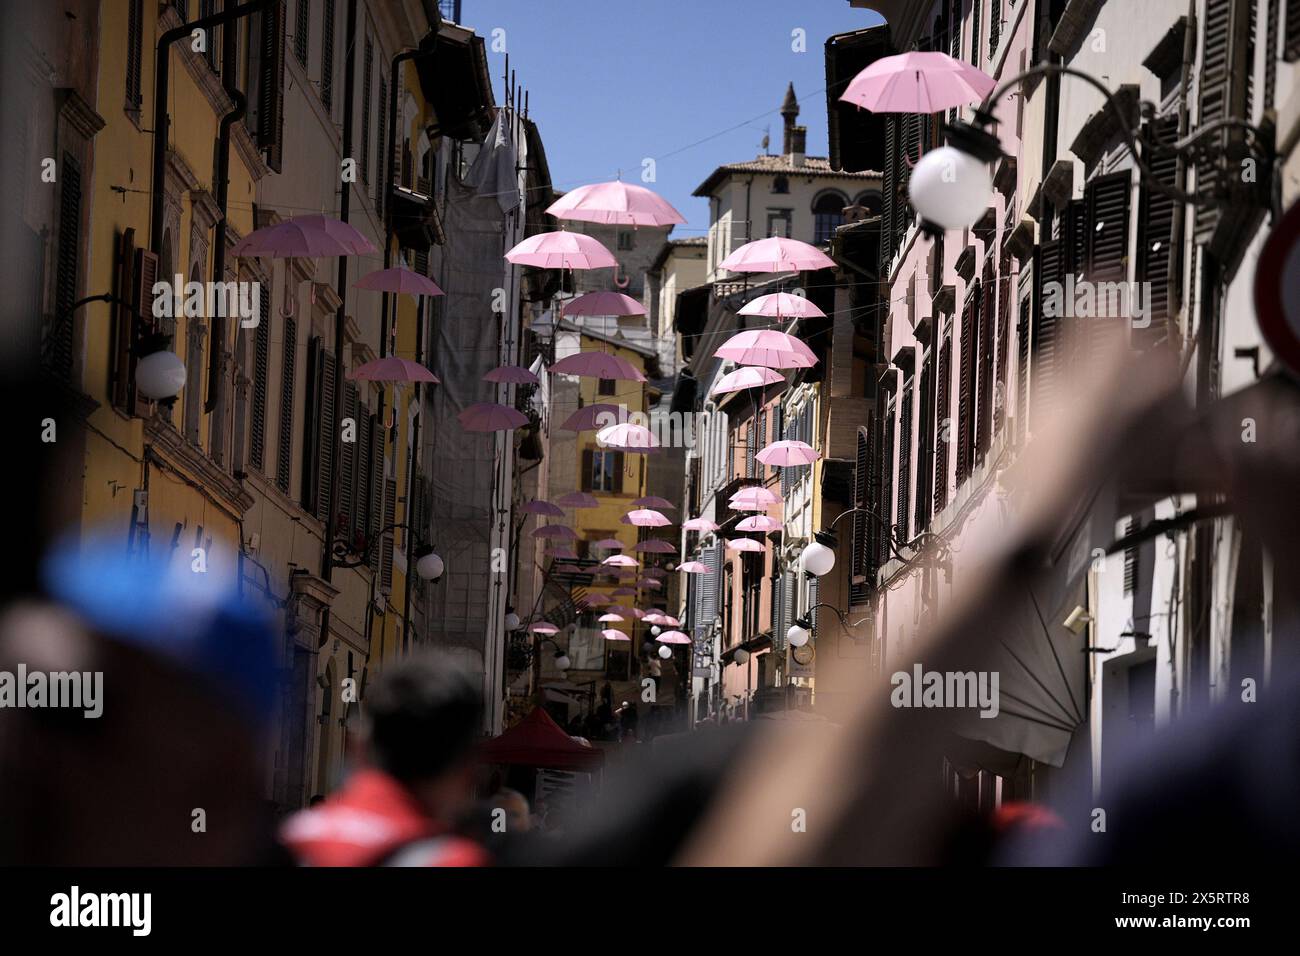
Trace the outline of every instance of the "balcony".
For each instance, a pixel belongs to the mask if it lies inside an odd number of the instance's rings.
[[[401,245],[418,253],[427,254],[433,245],[445,244],[445,234],[431,192],[431,186],[427,179],[419,178],[413,188],[402,185],[392,185],[390,193],[390,204],[392,228]]]

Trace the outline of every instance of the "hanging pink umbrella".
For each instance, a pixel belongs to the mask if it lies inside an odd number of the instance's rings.
[[[583,221],[605,224],[658,226],[683,224],[687,221],[665,200],[647,188],[619,180],[581,186],[566,193],[548,207],[546,212],[560,219]]]
[[[625,596],[634,596],[637,592],[635,588],[629,587],[620,587],[615,589],[611,592],[613,595],[622,597]]]
[[[464,430],[474,432],[486,432],[510,430],[528,423],[528,416],[508,406],[485,402],[472,405],[459,413],[458,417]]]
[[[658,590],[663,589],[663,583],[655,579],[651,578],[641,577],[635,582],[638,587],[647,589]]]
[[[775,493],[761,485],[750,485],[743,487],[733,494],[729,500],[733,504],[739,501],[750,501],[764,505],[770,505],[778,503],[780,499]]]
[[[389,356],[365,363],[359,366],[348,375],[349,379],[356,381],[397,382],[423,382],[439,384],[439,379],[424,366],[411,360]]]
[[[555,503],[565,508],[582,509],[596,508],[600,503],[594,496],[586,492],[571,492],[557,499]]]
[[[592,543],[590,547],[607,550],[614,550],[616,551],[624,549],[625,545],[617,539],[613,538],[605,538]]]
[[[877,112],[936,113],[963,105],[980,103],[994,90],[995,80],[977,68],[940,51],[914,51],[880,58],[852,78],[840,100]]]
[[[573,574],[586,573],[586,569],[579,565],[565,563],[563,564],[555,565],[553,569],[554,573],[569,574]]]
[[[359,289],[400,294],[439,296],[445,293],[430,279],[403,266],[396,266],[391,268],[372,271],[356,281],[355,287]]]
[[[606,403],[596,403],[579,409],[569,416],[559,427],[565,430],[577,432],[602,428],[617,421],[620,415],[621,410],[619,406]],[[607,420],[605,416],[611,416]]]
[[[618,554],[609,556],[602,560],[601,564],[613,567],[637,567],[640,563],[635,559],[625,555]]]
[[[311,214],[294,218],[255,230],[236,243],[230,253],[235,256],[285,258],[318,258],[369,254],[377,251],[373,243],[354,227],[338,219],[318,214]]]
[[[703,562],[691,560],[681,563],[677,569],[679,572],[691,574],[709,574],[713,572]]]
[[[513,264],[549,269],[562,269],[581,270],[617,267],[617,261],[610,251],[597,240],[581,233],[560,231],[537,234],[527,238],[516,245],[505,254],[505,258]]]
[[[552,624],[545,622],[539,622],[529,625],[529,631],[536,633],[550,635],[558,633],[559,628]]]
[[[577,536],[576,532],[567,526],[563,525],[548,524],[537,527],[532,532],[533,537],[571,540],[575,540]]]
[[[538,377],[532,372],[522,367],[506,365],[494,369],[483,375],[482,380],[491,383],[529,385],[535,385],[539,383]]]
[[[645,613],[642,619],[643,623],[653,625],[660,625],[666,623],[666,617],[659,609],[652,609]]]
[[[716,395],[737,391],[753,387],[763,387],[770,384],[784,383],[784,377],[778,372],[771,368],[756,366],[742,366],[723,376],[712,389],[711,394]]]
[[[657,641],[664,644],[692,644],[691,638],[679,630],[670,630],[662,633],[657,637]]]
[[[581,295],[563,304],[562,310],[565,315],[576,316],[611,317],[645,315],[645,308],[634,299],[624,294],[610,291],[597,291]]]
[[[817,306],[805,297],[788,293],[779,292],[760,296],[747,303],[739,310],[738,314],[781,318],[810,317],[825,317],[825,313]]]
[[[734,335],[715,351],[715,357],[731,360],[743,365],[753,365],[779,369],[808,368],[816,364],[818,360],[807,345],[793,336],[775,329],[760,329],[741,332]]]
[[[521,507],[522,511],[530,514],[563,517],[565,513],[560,507],[544,500],[531,500]]]
[[[683,530],[706,533],[714,531],[720,526],[711,520],[704,517],[696,517],[683,522],[682,526]]]
[[[664,615],[664,623],[672,627],[680,627],[681,623],[679,619],[670,615]]]
[[[612,425],[600,430],[597,434],[597,441],[602,445],[617,448],[632,450],[642,450],[658,447],[658,443],[648,428],[640,425],[626,422]]]
[[[587,351],[573,354],[561,359],[550,366],[549,371],[553,373],[561,373],[606,380],[642,382],[646,381],[645,375],[627,360],[619,356],[599,351]]]
[[[578,556],[576,551],[570,546],[561,544],[553,547],[545,552],[546,556],[553,558],[564,559],[576,559]]]
[[[754,515],[737,522],[736,531],[747,532],[769,532],[781,530],[782,525],[778,520],[766,515]]]
[[[736,272],[778,272],[816,270],[835,267],[834,261],[815,247],[799,240],[776,236],[745,243],[720,262],[720,268]]]
[[[632,503],[634,507],[645,508],[669,509],[676,510],[676,506],[666,499],[660,496],[649,495],[637,499]]]
[[[781,467],[793,467],[811,464],[818,459],[820,453],[803,441],[781,440],[769,444],[755,454],[755,458],[766,465]]]
[[[607,613],[598,617],[598,623],[609,623],[622,622],[626,619],[621,615],[614,613]]]
[[[606,606],[612,604],[612,600],[608,596],[598,593],[585,595],[581,603],[591,607]]]
[[[636,552],[647,553],[664,553],[671,554],[676,552],[676,548],[669,542],[656,539],[651,539],[637,544],[634,549]]]
[[[761,552],[765,550],[765,546],[758,541],[748,538],[738,538],[727,540],[727,549],[742,552]]]
[[[628,523],[638,527],[662,527],[671,525],[671,521],[664,514],[652,509],[635,509],[627,513]]]
[[[625,641],[630,642],[632,638],[620,631],[615,629],[606,629],[601,631],[604,639],[612,641]]]

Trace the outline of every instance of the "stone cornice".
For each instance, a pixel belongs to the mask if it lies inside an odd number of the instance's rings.
[[[168,189],[176,193],[187,192],[192,192],[200,188],[201,184],[196,175],[182,156],[176,150],[168,148],[166,152],[166,173]],[[170,189],[175,184],[178,188]]]
[[[60,90],[63,100],[59,112],[60,117],[68,122],[80,135],[89,140],[105,127],[106,121],[71,87]]]
[[[290,589],[293,594],[302,598],[310,605],[317,609],[328,608],[340,592],[338,588],[316,575],[297,568],[290,576]]]
[[[164,419],[150,418],[145,420],[145,437],[154,452],[172,466],[191,475],[215,503],[237,518],[242,517],[254,503],[254,498],[237,480],[218,466],[200,449],[191,444]]]
[[[201,231],[205,232],[213,227],[221,217],[220,208],[211,194],[204,188],[190,190],[191,205],[193,212],[201,220]]]
[[[322,316],[328,316],[336,313],[341,304],[341,299],[330,284],[322,282],[314,282],[313,311]]]

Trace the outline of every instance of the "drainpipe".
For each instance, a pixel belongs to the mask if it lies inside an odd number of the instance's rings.
[[[419,453],[420,427],[423,410],[421,394],[422,384],[417,381],[414,385],[416,413],[408,450],[407,475],[407,489],[404,516],[406,525],[405,542],[406,573],[404,577],[403,632],[403,652],[407,650],[411,633],[413,579],[415,575],[414,568],[414,552],[416,531],[410,520],[414,503],[416,467],[420,457]],[[421,296],[417,310],[416,349],[417,360],[422,357],[425,297]]]

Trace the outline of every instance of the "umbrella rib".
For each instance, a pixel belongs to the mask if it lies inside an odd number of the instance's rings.
[[[1076,730],[1078,725],[1072,727],[1040,719],[1029,715],[1021,714],[1006,708],[1001,708],[1001,712],[1013,717],[1071,734]]]
[[[1078,726],[1078,720],[1072,726],[1068,726],[1063,718],[1058,718],[1046,710],[1014,694],[999,690],[999,696],[1008,699],[1042,715],[1042,722],[1059,722],[1063,729],[1071,729]]]
[[[1059,706],[1063,714],[1068,718],[1078,719],[1077,709],[1072,713],[1053,691],[1045,685],[1034,672],[1007,643],[1004,639],[999,638],[999,642],[1006,651],[1034,682],[1053,702]]]
[[[1071,688],[1058,654],[1054,645],[1039,604],[1031,586],[1027,582],[1025,586],[1033,604],[1045,638],[1052,654],[1074,710],[1074,715],[1077,720],[1082,720],[1081,710]]]

